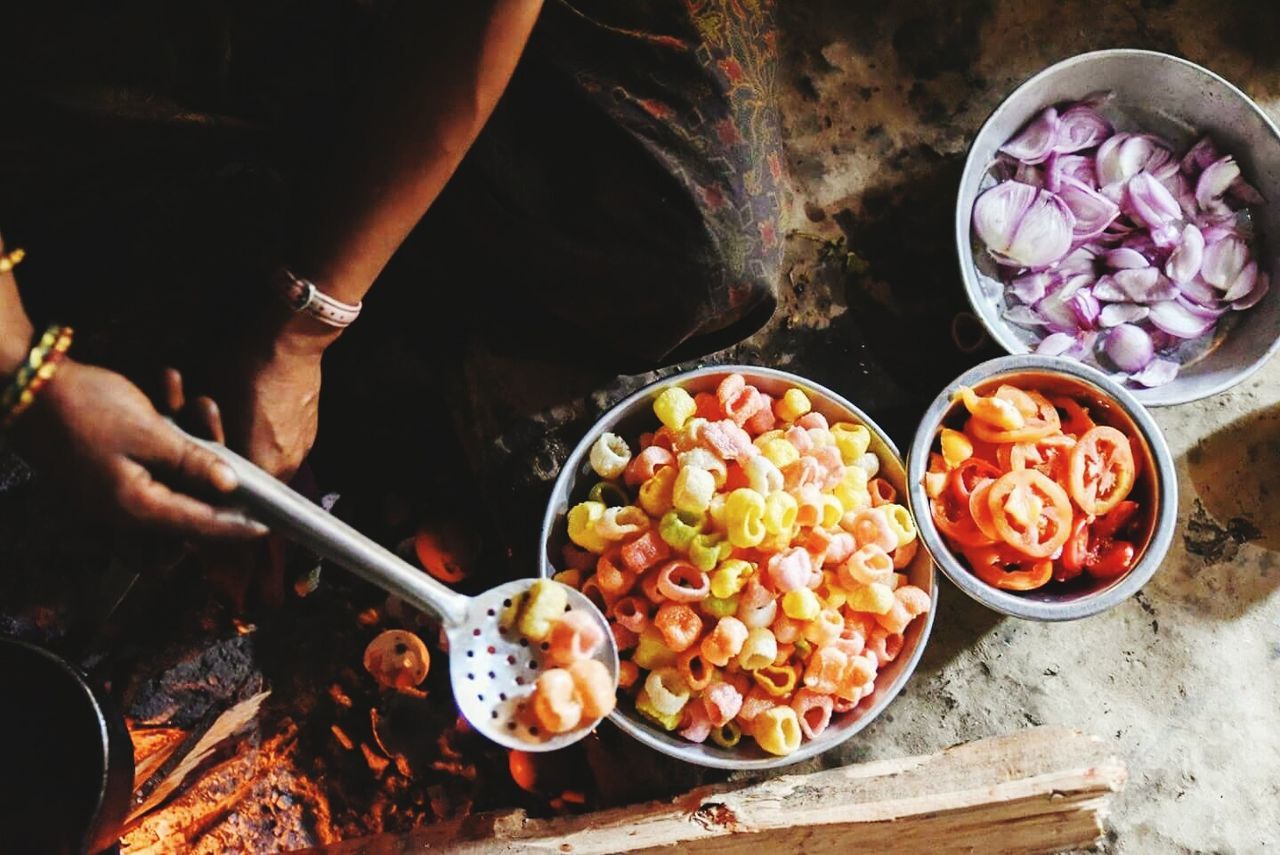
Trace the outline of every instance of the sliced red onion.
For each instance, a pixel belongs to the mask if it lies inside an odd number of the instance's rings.
[[[1108,276],[1102,277],[1093,289],[1094,297],[1111,302],[1130,302],[1146,304],[1173,299],[1178,293],[1175,285],[1163,276],[1157,268],[1148,268],[1118,270]]]
[[[1149,171],[1158,178],[1171,174],[1172,153],[1163,141],[1150,135],[1120,133],[1109,138],[1099,147],[1096,165],[1099,181],[1103,188],[1118,186],[1143,170]],[[1173,171],[1178,167],[1173,162]]]
[[[1191,220],[1195,218],[1199,212],[1195,198],[1193,181],[1181,173],[1177,173],[1168,181],[1162,182],[1178,202],[1184,219]]]
[[[1181,295],[1174,298],[1176,303],[1193,315],[1204,319],[1215,320],[1227,311],[1227,306],[1217,304],[1211,305],[1198,303]]]
[[[1150,261],[1154,261],[1160,253],[1148,233],[1144,231],[1137,231],[1126,237],[1122,245],[1126,248],[1132,249],[1142,254]]]
[[[1240,170],[1234,159],[1228,155],[1212,163],[1202,172],[1197,181],[1195,193],[1197,204],[1206,211],[1219,212],[1225,209],[1222,198],[1230,187],[1240,176]]]
[[[1096,277],[1091,272],[1077,274],[1068,278],[1057,287],[1050,286],[1049,293],[1057,296],[1064,301],[1068,299],[1081,289],[1092,287],[1096,281]]]
[[[1019,163],[1014,172],[1013,179],[1014,180],[1037,187],[1044,187],[1044,177],[1040,169],[1036,166]]]
[[[1063,332],[1057,332],[1049,335],[1040,341],[1036,348],[1036,353],[1048,356],[1059,356],[1063,355],[1077,344],[1076,336]]]
[[[1171,382],[1176,376],[1180,367],[1177,362],[1168,359],[1156,358],[1151,361],[1143,370],[1131,375],[1129,379],[1147,388],[1153,388]]]
[[[1155,327],[1168,334],[1183,339],[1193,339],[1202,336],[1213,327],[1216,319],[1200,317],[1188,310],[1184,304],[1174,300],[1152,303],[1148,319]]]
[[[1096,325],[1101,309],[1100,301],[1092,294],[1091,288],[1082,288],[1074,293],[1069,299],[1068,304],[1074,315],[1081,329],[1091,329]]]
[[[1087,246],[1082,245],[1074,249],[1058,263],[1055,269],[1060,273],[1066,276],[1087,275],[1093,276],[1096,259],[1095,253]]]
[[[1225,302],[1232,302],[1239,300],[1253,292],[1258,275],[1258,266],[1256,261],[1249,261],[1231,284],[1222,298]]]
[[[1064,111],[1059,118],[1054,151],[1061,154],[1067,154],[1097,146],[1105,140],[1113,131],[1111,124],[1091,107],[1083,104],[1077,104]]]
[[[1031,307],[1026,305],[1018,305],[1006,309],[1002,314],[1002,318],[1012,323],[1024,326],[1035,327],[1047,325],[1045,319]]]
[[[1196,176],[1212,163],[1221,157],[1220,153],[1212,139],[1206,136],[1193,145],[1183,157],[1180,166],[1183,173],[1187,175]]]
[[[1205,242],[1202,231],[1192,223],[1183,227],[1179,244],[1173,251],[1164,267],[1165,275],[1175,282],[1179,283],[1190,282],[1199,272],[1204,258]]]
[[[1224,220],[1220,218],[1212,219],[1208,225],[1200,225],[1206,246],[1219,242],[1227,238],[1240,238],[1241,236],[1236,227],[1235,217]]]
[[[1269,290],[1270,284],[1270,276],[1265,272],[1259,272],[1252,291],[1248,294],[1232,303],[1231,308],[1237,311],[1248,309],[1257,304],[1266,294]]]
[[[1045,187],[1057,193],[1063,178],[1071,178],[1095,191],[1098,187],[1097,174],[1093,157],[1078,155],[1060,155],[1054,154],[1046,164]]]
[[[1122,247],[1109,251],[1103,256],[1107,266],[1114,270],[1125,269],[1134,269],[1150,267],[1150,261],[1141,253],[1134,249],[1127,247]]]
[[[1149,335],[1138,327],[1131,324],[1122,324],[1115,327],[1108,333],[1104,346],[1105,352],[1115,365],[1126,372],[1136,372],[1146,367],[1154,357],[1154,349]]]
[[[1056,293],[1048,296],[1035,305],[1035,310],[1044,320],[1049,329],[1056,332],[1077,332],[1079,328],[1078,319],[1070,304],[1070,297],[1064,297]]]
[[[1057,110],[1049,106],[1003,146],[999,150],[1026,164],[1038,164],[1043,162],[1055,148],[1060,123]]]
[[[1002,264],[1033,268],[1044,267],[1062,258],[1070,248],[1074,224],[1074,215],[1064,202],[1054,194],[1024,183],[1007,180],[984,192],[976,201],[973,216],[974,230],[996,260]]]
[[[1222,293],[1205,282],[1198,276],[1190,280],[1182,283],[1176,283],[1181,295],[1192,301],[1202,305],[1212,307],[1216,306],[1222,297]]]
[[[1120,212],[1118,205],[1075,179],[1064,176],[1061,181],[1058,195],[1071,211],[1075,218],[1073,236],[1076,241],[1086,241],[1103,233]]]
[[[1140,172],[1129,179],[1126,188],[1125,211],[1152,229],[1158,228],[1180,218],[1182,211],[1177,201],[1169,191],[1149,173]]]
[[[1250,260],[1248,245],[1238,237],[1231,236],[1207,245],[1204,254],[1200,274],[1207,283],[1225,291],[1233,284]]]
[[[1149,234],[1152,242],[1157,249],[1163,251],[1168,251],[1177,246],[1180,240],[1180,230],[1176,222],[1169,222],[1149,230]]]
[[[1146,318],[1149,313],[1149,307],[1144,305],[1129,303],[1122,303],[1118,302],[1108,304],[1102,307],[1099,316],[1099,325],[1104,328],[1109,328],[1128,323],[1136,323]]]
[[[1016,298],[1026,304],[1034,304],[1044,297],[1048,288],[1057,278],[1054,274],[1044,271],[1024,275],[1013,280],[1009,283],[1008,290]]]

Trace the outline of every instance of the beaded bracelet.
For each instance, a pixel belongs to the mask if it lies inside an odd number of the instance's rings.
[[[6,429],[31,406],[41,388],[53,377],[71,345],[74,333],[71,327],[52,324],[41,336],[32,348],[26,361],[19,367],[11,382],[0,397],[0,430]]]
[[[0,275],[8,273],[21,263],[27,253],[21,248],[16,248],[7,253],[0,253]]]

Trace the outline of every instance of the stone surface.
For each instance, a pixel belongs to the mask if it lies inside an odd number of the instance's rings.
[[[1132,775],[1115,808],[1107,848],[1116,852],[1261,851],[1280,845],[1280,521],[1273,492],[1280,483],[1280,362],[1274,360],[1249,382],[1208,400],[1154,411],[1177,460],[1180,492],[1179,533],[1163,567],[1140,595],[1108,613],[1071,624],[1047,625],[1002,618],[967,598],[944,580],[932,641],[910,686],[881,719],[821,763],[888,757],[1043,723],[1067,725],[1113,739]],[[954,189],[968,139],[1007,91],[1044,66],[1080,51],[1121,45],[1178,52],[1227,76],[1280,119],[1280,56],[1269,43],[1280,31],[1280,15],[1272,5],[1183,2],[1033,4],[1012,2],[891,4],[825,2],[787,10],[788,56],[782,103],[798,198],[791,238],[794,276],[843,280],[842,302],[851,307],[865,299],[911,308],[922,293],[961,291],[949,242]],[[917,371],[920,384],[904,378],[903,419],[889,423],[902,443],[918,385],[937,387],[961,370],[954,362]],[[921,335],[941,336],[955,300],[940,308],[915,308]],[[851,250],[867,263],[865,275],[832,274],[830,258]],[[835,385],[859,399],[848,382]]]

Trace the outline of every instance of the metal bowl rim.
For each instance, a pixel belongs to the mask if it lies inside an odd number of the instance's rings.
[[[1270,132],[1275,142],[1280,146],[1280,126],[1245,92],[1222,76],[1192,61],[1159,51],[1131,48],[1115,48],[1085,52],[1060,60],[1029,77],[1008,93],[992,110],[972,138],[968,146],[956,198],[956,249],[966,296],[978,319],[990,337],[1011,356],[1028,354],[1025,344],[1013,337],[1007,328],[992,326],[979,308],[979,303],[985,303],[976,274],[970,235],[971,206],[966,206],[963,191],[969,179],[982,164],[975,163],[977,143],[993,120],[1015,97],[1065,69],[1090,61],[1117,56],[1135,56],[1161,59],[1183,65],[1224,87],[1244,104],[1246,108],[1258,117]],[[1218,382],[1166,400],[1152,401],[1149,406],[1174,406],[1200,400],[1223,392],[1249,379],[1267,363],[1280,348],[1280,336],[1277,336],[1263,353],[1251,363],[1241,367]]]
[[[591,446],[604,430],[602,426],[651,398],[655,389],[682,383],[710,375],[740,373],[749,380],[752,374],[794,384],[826,398],[829,402],[844,408],[863,422],[894,456],[901,466],[909,489],[910,474],[897,446],[884,430],[862,410],[837,393],[816,382],[782,370],[748,365],[727,364],[706,366],[662,377],[632,393],[597,417],[592,425],[564,462],[554,483],[544,516],[539,542],[539,576],[553,576],[553,568],[549,566],[546,547],[556,523],[556,497],[571,493],[571,485]],[[620,706],[610,714],[609,720],[622,731],[643,744],[666,755],[703,767],[733,770],[762,770],[783,767],[814,757],[847,741],[876,719],[898,695],[914,674],[930,636],[937,610],[939,595],[935,562],[927,545],[923,543],[928,558],[931,604],[915,647],[906,659],[897,679],[884,690],[881,698],[864,712],[849,730],[830,740],[818,739],[806,741],[793,753],[785,756],[738,759],[704,755],[699,744],[693,743],[687,748],[660,740],[651,728],[624,715]]]
[[[1025,354],[998,357],[971,368],[947,385],[929,406],[921,420],[907,458],[908,489],[918,529],[937,566],[964,593],[981,604],[1008,616],[1037,621],[1067,621],[1091,616],[1116,606],[1138,592],[1152,577],[1166,556],[1176,528],[1178,494],[1176,473],[1167,441],[1147,409],[1127,390],[1096,369],[1073,360]],[[950,394],[959,385],[973,386],[999,376],[1027,371],[1063,375],[1074,381],[1087,383],[1114,401],[1143,433],[1153,457],[1159,508],[1150,540],[1137,565],[1115,584],[1086,596],[1055,603],[1028,600],[987,585],[962,566],[942,539],[928,514],[921,515],[915,508],[929,507],[922,480],[932,443],[946,413],[954,406]]]

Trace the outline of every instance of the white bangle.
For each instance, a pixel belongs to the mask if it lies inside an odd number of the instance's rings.
[[[314,283],[298,276],[288,269],[281,269],[281,291],[286,301],[295,312],[304,313],[325,324],[337,328],[344,328],[356,320],[362,308],[362,301],[351,305],[338,300],[320,291]]]

